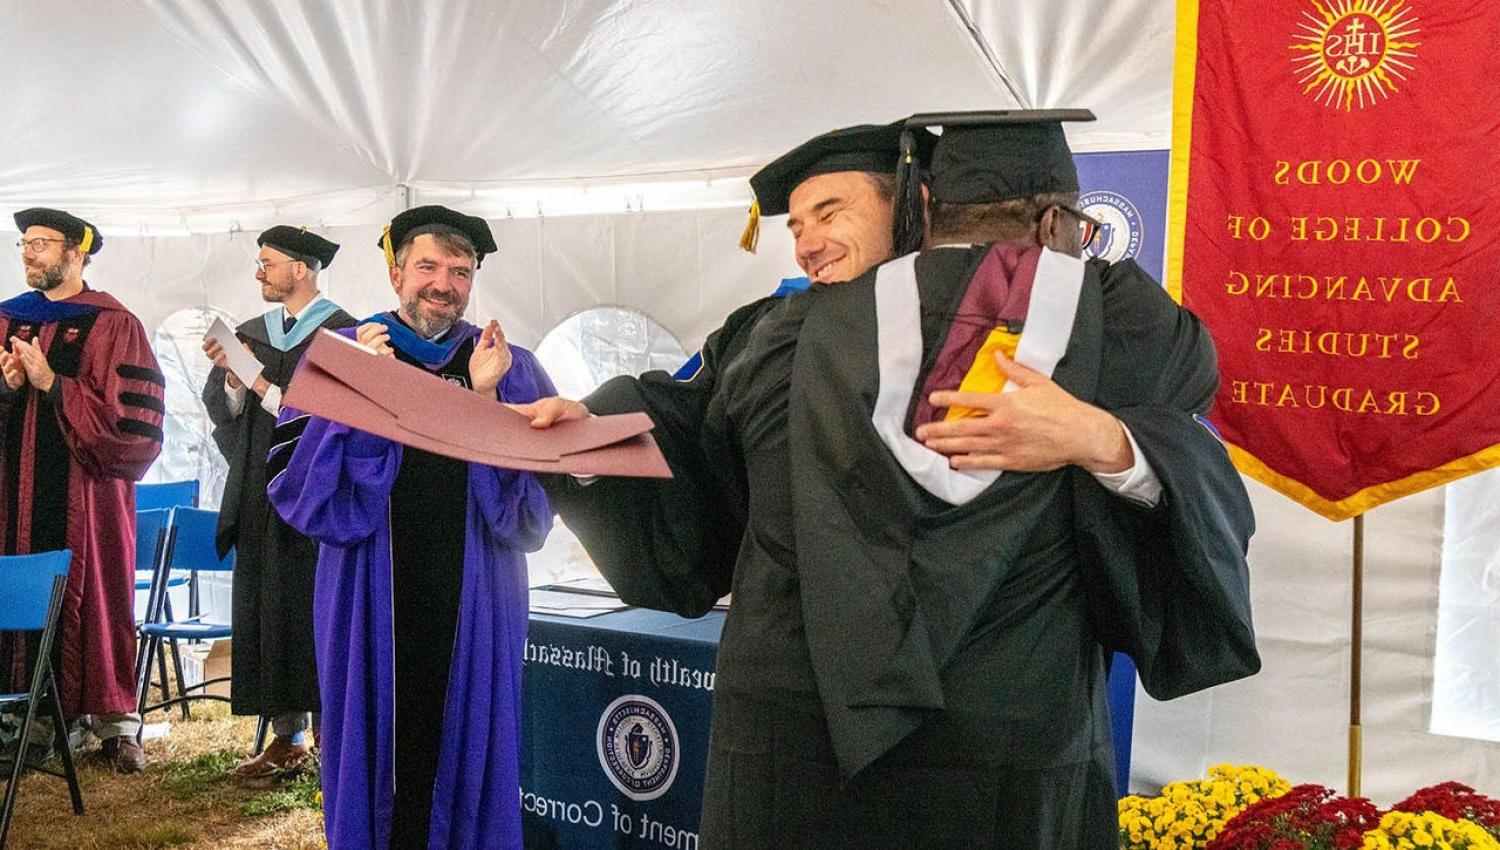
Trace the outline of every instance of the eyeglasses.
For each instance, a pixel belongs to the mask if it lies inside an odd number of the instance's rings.
[[[22,238],[14,244],[16,248],[23,251],[29,248],[34,253],[39,253],[44,250],[47,243],[52,242],[65,243],[69,240],[59,238],[36,237],[29,239]]]
[[[1084,250],[1088,250],[1105,226],[1103,222],[1072,206],[1064,204],[1054,204],[1053,206],[1070,214],[1078,220],[1080,228],[1080,247]],[[1040,221],[1050,207],[1043,209],[1037,217],[1037,221]]]
[[[257,258],[253,261],[258,272],[264,272],[273,267],[278,265],[295,262],[303,262],[299,260],[273,261],[267,261]]]

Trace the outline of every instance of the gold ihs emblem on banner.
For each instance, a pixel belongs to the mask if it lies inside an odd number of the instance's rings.
[[[1294,70],[1305,94],[1327,107],[1349,111],[1373,106],[1388,99],[1407,80],[1420,43],[1412,40],[1418,31],[1416,14],[1412,6],[1400,0],[1308,0],[1312,8],[1305,10],[1292,46]]]

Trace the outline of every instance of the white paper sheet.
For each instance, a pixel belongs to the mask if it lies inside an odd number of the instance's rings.
[[[214,321],[205,336],[205,340],[216,340],[224,350],[230,371],[247,387],[253,386],[256,380],[261,374],[264,367],[241,343],[234,333],[221,318],[215,317]]]
[[[561,610],[576,609],[585,609],[604,612],[624,609],[630,606],[617,598],[587,594],[573,593],[534,589],[530,591],[529,605],[533,611],[544,610],[551,613]]]
[[[619,598],[611,585],[601,576],[588,576],[545,586],[544,590],[597,595]]]

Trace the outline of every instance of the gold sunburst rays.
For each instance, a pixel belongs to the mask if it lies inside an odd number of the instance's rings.
[[[1406,0],[1308,0],[1313,9],[1304,10],[1291,46],[1294,72],[1305,93],[1324,106],[1349,111],[1379,104],[1399,90],[1398,83],[1405,83],[1420,42],[1411,39],[1418,33],[1416,12]]]

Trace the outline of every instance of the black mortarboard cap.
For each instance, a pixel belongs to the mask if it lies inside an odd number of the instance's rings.
[[[323,269],[330,265],[340,246],[314,233],[308,231],[306,227],[297,227],[286,225],[278,225],[266,230],[258,236],[257,245],[265,247],[269,247],[293,259],[307,262],[316,261]]]
[[[66,238],[78,242],[79,249],[88,255],[96,254],[102,249],[103,239],[95,227],[82,219],[63,211],[49,208],[31,208],[14,213],[13,217],[17,228],[22,232],[32,226],[42,226],[61,232]]]
[[[903,122],[880,125],[858,125],[834,130],[814,137],[773,161],[751,176],[750,183],[755,199],[751,209],[751,221],[741,242],[742,247],[753,252],[758,230],[759,215],[780,215],[789,212],[789,197],[797,187],[809,178],[823,174],[852,171],[895,174],[901,151]],[[931,151],[934,136],[923,131],[914,136],[914,144],[922,158]]]
[[[410,238],[426,233],[446,231],[460,233],[469,239],[476,251],[476,267],[482,264],[484,256],[497,250],[489,225],[483,218],[466,215],[440,205],[430,205],[407,209],[394,217],[377,244],[384,250],[388,264],[395,265],[395,253]]]
[[[1075,166],[1060,122],[1095,120],[1092,112],[1083,108],[1053,110],[1005,110],[918,114],[904,120],[903,151],[913,149],[917,135],[930,132],[928,128],[941,127],[943,131],[934,144],[927,170],[930,201],[985,204],[1049,192],[1077,192],[1079,188]],[[903,155],[896,198],[894,252],[899,255],[920,249],[925,233],[925,206],[916,169],[909,165],[910,157]]]
[[[1053,110],[1017,110],[918,114],[906,120],[907,127],[920,128],[940,126],[944,129],[932,154],[929,188],[931,200],[954,203],[991,203],[1049,193],[1075,193],[1079,191],[1077,171],[1061,125],[1065,122],[1095,120],[1094,113],[1085,109],[1061,109]]]

